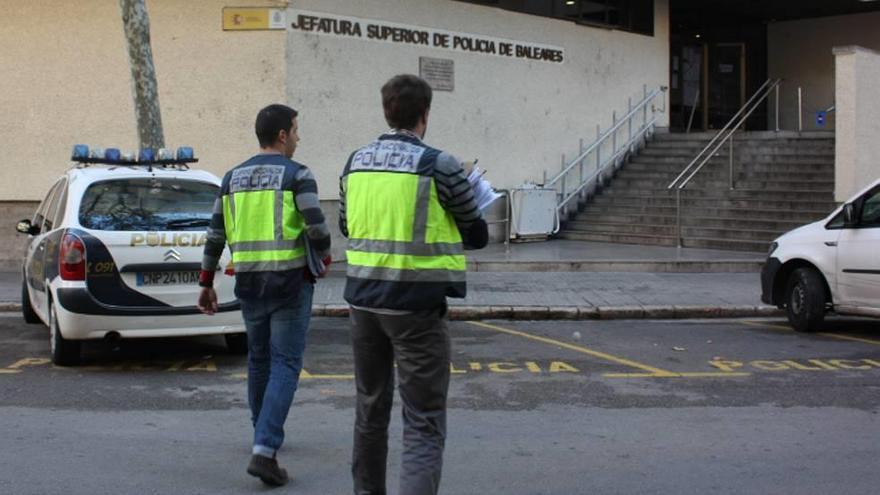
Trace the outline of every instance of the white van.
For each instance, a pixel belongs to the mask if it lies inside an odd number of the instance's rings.
[[[842,205],[826,218],[791,231],[776,239],[771,245],[767,261],[762,270],[762,301],[785,309],[791,326],[798,331],[816,331],[822,322],[826,313],[833,312],[838,314],[880,317],[880,179]]]

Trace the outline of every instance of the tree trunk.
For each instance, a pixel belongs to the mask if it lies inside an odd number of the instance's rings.
[[[144,0],[119,0],[121,12],[127,43],[132,75],[132,90],[139,137],[139,144],[141,148],[151,148],[155,149],[164,147],[164,141],[156,78],[150,40],[149,20]]]

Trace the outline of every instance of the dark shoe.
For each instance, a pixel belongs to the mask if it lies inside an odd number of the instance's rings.
[[[247,473],[258,478],[264,483],[271,486],[282,486],[288,483],[289,479],[286,470],[279,467],[276,459],[254,454],[251,459],[247,469]]]

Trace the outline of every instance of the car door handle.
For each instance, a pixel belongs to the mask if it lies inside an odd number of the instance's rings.
[[[835,247],[839,244],[835,241],[826,241],[823,243],[827,246],[831,247]]]

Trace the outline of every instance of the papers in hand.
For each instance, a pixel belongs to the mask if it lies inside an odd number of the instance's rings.
[[[484,210],[493,202],[502,195],[495,192],[488,180],[484,179],[483,176],[486,172],[475,165],[467,178],[473,189],[475,200],[480,210]]]

